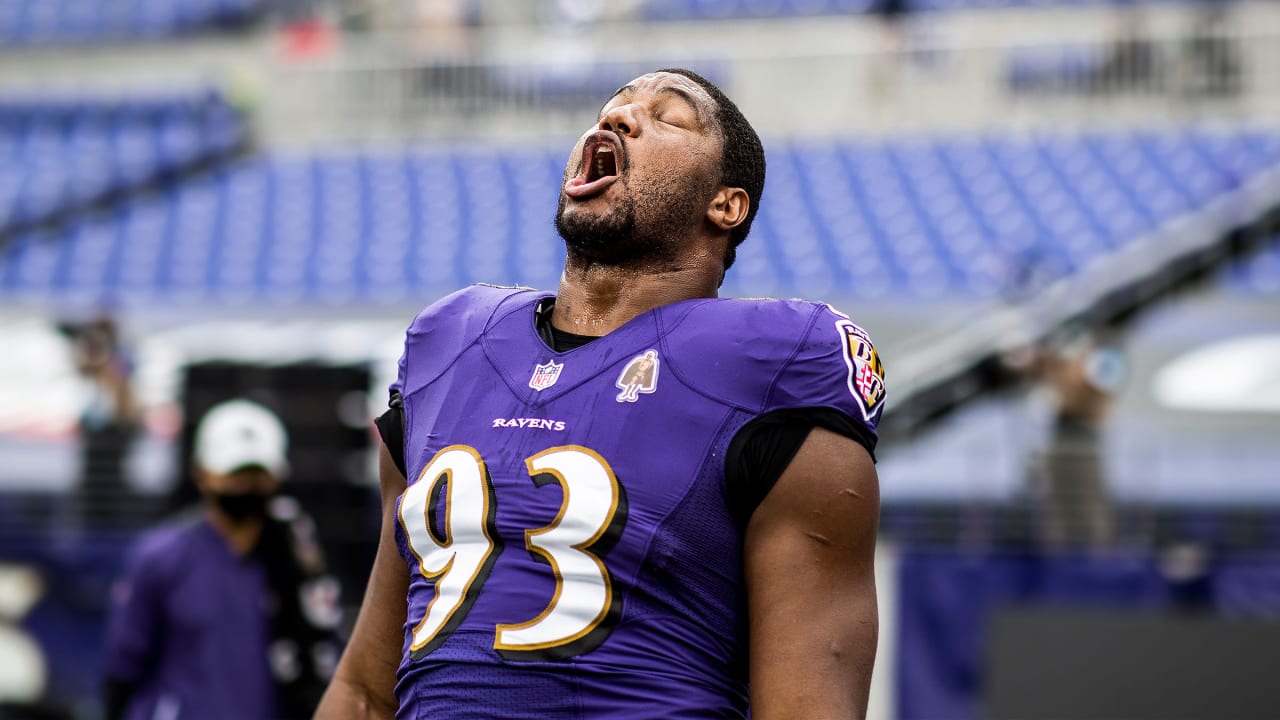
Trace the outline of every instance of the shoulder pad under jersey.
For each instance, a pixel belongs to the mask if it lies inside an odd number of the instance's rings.
[[[725,402],[758,414],[789,408],[826,407],[839,410],[874,431],[882,411],[885,393],[883,365],[867,333],[843,314],[825,304],[799,300],[718,300],[699,304],[679,319],[667,339],[672,370],[698,389]]]
[[[416,316],[406,332],[404,350],[400,359],[398,379],[391,389],[407,396],[429,383],[443,373],[465,349],[478,340],[492,318],[503,304],[520,296],[529,296],[536,291],[525,288],[473,285],[448,295],[427,307]]]

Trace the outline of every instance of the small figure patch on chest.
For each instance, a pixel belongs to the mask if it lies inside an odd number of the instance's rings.
[[[650,394],[656,392],[660,366],[660,362],[656,350],[650,349],[629,361],[620,374],[615,384],[622,392],[615,398],[619,402],[637,402],[639,394]]]

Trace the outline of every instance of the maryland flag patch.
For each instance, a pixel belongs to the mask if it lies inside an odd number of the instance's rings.
[[[841,335],[844,358],[848,368],[848,387],[850,392],[857,401],[862,410],[865,419],[870,421],[879,410],[885,396],[884,369],[879,356],[866,332],[849,320],[840,320],[835,324]]]

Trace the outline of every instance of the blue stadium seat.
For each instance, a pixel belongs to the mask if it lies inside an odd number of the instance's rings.
[[[266,156],[205,175],[104,217],[80,222],[59,237],[17,242],[0,255],[0,296],[87,298],[101,296],[214,303],[395,303],[479,281],[554,287],[563,255],[551,221],[564,163],[563,148],[502,149],[434,146],[414,150]],[[1240,129],[1189,129],[1000,137],[972,136],[889,140],[806,140],[770,144],[770,186],[749,242],[743,245],[724,292],[756,295],[804,293],[899,298],[989,297],[1017,293],[1072,272],[1246,181],[1263,168],[1280,167],[1280,134]],[[32,162],[68,138],[88,157],[103,153],[104,140],[78,130],[69,136],[36,125],[0,141],[0,156]],[[0,171],[0,208],[38,206],[67,192],[63,174],[33,170],[18,184]],[[1280,251],[1270,251],[1238,271],[1230,282],[1248,292],[1266,292],[1280,284]],[[157,131],[137,142],[164,148],[157,156],[184,155],[184,131]]]
[[[70,45],[166,38],[248,23],[263,15],[271,0],[4,0],[0,5],[0,45],[14,46]]]
[[[121,211],[120,222],[123,235],[127,240],[112,278],[118,288],[117,295],[124,302],[143,301],[154,294],[159,282],[159,272],[163,262],[167,259],[167,250],[173,245],[167,207],[162,201],[146,201],[129,206]]]
[[[411,167],[406,157],[394,154],[361,157],[361,201],[363,209],[360,256],[357,280],[368,296],[375,299],[393,300],[406,294],[408,277],[407,264],[411,261],[410,229],[415,223],[411,193]]]
[[[84,210],[100,201],[141,187],[171,173],[233,151],[243,141],[245,130],[240,117],[215,94],[202,91],[190,94],[118,100],[33,96],[0,98],[0,198],[0,231],[13,232],[16,225],[29,226]]]

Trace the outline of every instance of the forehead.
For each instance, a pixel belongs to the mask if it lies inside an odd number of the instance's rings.
[[[693,104],[702,118],[706,120],[714,118],[717,104],[707,91],[695,81],[682,75],[666,72],[655,72],[640,76],[619,88],[609,102],[612,102],[618,98],[633,99],[638,96],[672,93],[685,97]]]

